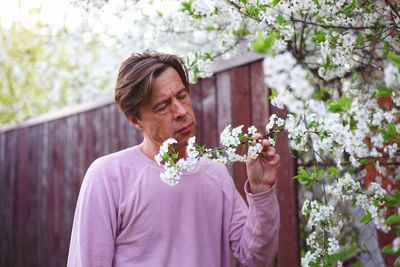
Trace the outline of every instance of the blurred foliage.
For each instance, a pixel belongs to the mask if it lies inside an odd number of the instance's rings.
[[[56,29],[42,22],[38,21],[28,28],[20,22],[14,22],[9,28],[5,28],[0,25],[0,125],[13,121],[20,121],[29,117],[67,105],[84,101],[106,94],[112,87],[113,79],[109,79],[111,75],[104,75],[105,70],[98,69],[99,62],[102,58],[102,53],[104,46],[94,34],[83,41],[84,28],[82,32],[68,30],[66,26]]]

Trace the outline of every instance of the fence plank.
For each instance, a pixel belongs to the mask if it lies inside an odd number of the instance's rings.
[[[216,94],[215,77],[213,76],[208,78],[201,81],[202,95],[201,103],[202,105],[202,113],[200,119],[202,127],[203,144],[204,144],[208,147],[216,147],[218,143],[218,139],[217,138],[218,134],[217,129],[217,119],[216,112],[217,114],[216,98]]]
[[[300,261],[299,257],[300,253],[299,248],[299,225],[298,216],[293,216],[293,214],[297,214],[298,207],[297,206],[297,193],[295,180],[292,178],[295,174],[296,168],[295,162],[291,155],[287,133],[280,133],[277,139],[276,146],[277,151],[281,156],[281,165],[279,171],[278,170],[279,176],[277,181],[278,199],[280,206],[280,226],[279,247],[278,260],[279,266],[300,266]],[[285,114],[283,111],[273,107],[271,111],[281,117]]]
[[[201,121],[203,111],[202,102],[202,89],[201,84],[199,81],[198,83],[190,85],[190,95],[191,97],[193,110],[195,114],[197,122],[196,135],[196,143],[204,143],[204,141],[203,134],[201,130],[201,126],[202,120]]]
[[[38,160],[38,170],[37,175],[39,182],[39,188],[38,192],[39,202],[40,207],[39,210],[40,217],[39,228],[38,232],[39,238],[38,246],[39,266],[48,266],[49,264],[48,260],[49,256],[48,230],[49,211],[48,208],[48,189],[49,173],[48,175],[49,152],[50,152],[48,144],[49,140],[49,123],[43,123],[38,130],[36,138],[34,138],[40,140],[39,148],[36,152],[36,156]]]
[[[24,263],[34,264],[34,257],[31,251],[34,249],[30,232],[31,230],[31,213],[33,210],[33,197],[35,193],[34,188],[32,188],[29,179],[30,160],[29,159],[30,150],[28,141],[29,137],[30,128],[24,128],[19,131],[18,136],[18,160],[22,163],[18,165],[17,184],[17,192],[16,196],[17,200],[16,211],[16,243],[18,250],[18,256],[16,266],[24,266]]]
[[[10,221],[11,217],[8,215],[12,213],[9,210],[11,202],[9,203],[10,199],[9,196],[6,196],[8,189],[6,185],[10,183],[7,181],[10,177],[7,174],[6,163],[5,165],[6,151],[6,134],[0,136],[0,173],[2,177],[1,179],[4,179],[4,186],[0,186],[0,196],[2,195],[4,200],[0,204],[0,234],[3,238],[0,238],[0,266],[5,266],[10,264],[9,262],[5,262],[10,258],[6,257],[7,253],[11,253],[9,248],[11,245],[10,241],[11,241],[10,232],[7,232],[8,229],[5,229],[10,225],[11,225]]]
[[[227,125],[232,124],[232,99],[231,80],[231,76],[230,71],[225,71],[220,73],[216,74],[216,87],[217,85],[216,91],[217,113],[216,115],[217,119],[217,131],[219,135],[222,132]],[[232,177],[234,174],[233,166],[226,166]],[[219,145],[219,142],[216,144]],[[219,141],[219,136],[218,137]]]
[[[117,143],[118,149],[124,149],[128,147],[127,140],[127,136],[125,124],[129,123],[128,122],[125,116],[122,111],[118,108],[116,108],[116,115],[115,113],[116,119],[116,128],[118,129],[118,133],[116,139],[117,139]]]
[[[62,190],[64,194],[64,217],[62,222],[61,235],[62,240],[68,239],[72,229],[71,227],[73,220],[75,208],[80,186],[80,175],[76,162],[81,152],[82,146],[80,142],[78,133],[79,125],[79,121],[80,113],[67,118],[67,124],[68,126],[66,134],[67,134],[68,145],[65,149],[65,162],[66,166],[63,181],[61,181],[64,186]],[[68,244],[61,242],[60,254],[62,259],[66,259],[68,254]],[[59,212],[63,210],[61,208]]]
[[[94,159],[95,155],[94,154],[93,128],[93,123],[92,119],[93,115],[93,111],[90,111],[80,114],[78,118],[79,122],[79,126],[77,130],[78,132],[79,147],[79,151],[78,156],[80,160],[78,163],[78,171],[77,184],[79,188],[87,169]]]
[[[251,101],[250,85],[249,72],[249,65],[245,65],[234,69],[231,72],[232,96],[232,120],[235,127],[240,125],[244,125],[243,129],[245,132],[251,123],[251,109],[250,105]],[[245,198],[244,187],[245,182],[247,177],[246,167],[244,163],[234,163],[235,182],[237,187],[242,196]]]
[[[69,237],[64,236],[63,222],[65,221],[65,198],[64,187],[68,187],[67,178],[68,174],[67,172],[69,159],[67,158],[68,154],[66,151],[70,145],[68,137],[67,128],[73,126],[68,122],[71,120],[58,120],[53,123],[51,128],[48,129],[53,136],[52,143],[53,164],[50,165],[50,178],[51,183],[49,183],[49,211],[52,213],[49,221],[51,236],[49,237],[51,246],[51,252],[49,256],[50,266],[60,266],[61,264],[65,264],[65,258],[63,258],[61,250],[63,246],[62,243],[67,239],[69,244]]]
[[[266,86],[264,82],[264,76],[262,62],[258,61],[250,65],[251,101],[251,105],[252,113],[251,111],[252,119],[252,124],[257,128],[260,133],[265,134],[265,126],[267,122],[270,112],[269,104],[268,103],[269,91]]]
[[[5,151],[3,153],[4,157],[1,161],[1,185],[0,187],[2,200],[0,202],[1,215],[0,220],[0,228],[2,232],[0,240],[0,260],[1,266],[17,266],[16,257],[10,257],[10,255],[15,255],[15,252],[19,249],[15,234],[16,222],[18,218],[17,201],[17,186],[18,164],[11,164],[14,162],[18,162],[18,135],[19,131],[15,130],[11,130],[3,135],[2,139],[5,140],[4,147],[2,143],[1,149]]]

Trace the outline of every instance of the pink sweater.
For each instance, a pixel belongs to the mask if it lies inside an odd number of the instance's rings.
[[[146,267],[170,266],[175,267],[229,267],[231,253],[241,262],[248,266],[264,266],[273,262],[278,246],[279,211],[275,188],[259,194],[248,194],[248,184],[245,185],[249,209],[236,189],[231,177],[224,166],[217,166],[201,160],[193,171],[184,173],[179,184],[173,187],[162,182],[159,176],[162,168],[149,158],[136,146],[96,159],[88,169],[81,187],[74,218],[67,267],[98,267],[102,266],[129,267],[137,266]]]

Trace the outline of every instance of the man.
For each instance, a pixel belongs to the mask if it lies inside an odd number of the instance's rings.
[[[224,166],[217,166],[205,161],[200,161],[192,171],[185,171],[178,185],[171,187],[160,180],[160,173],[164,170],[153,160],[164,140],[171,137],[178,141],[175,147],[180,156],[185,157],[185,149],[188,139],[195,134],[196,122],[189,94],[189,86],[186,71],[181,60],[176,56],[147,51],[141,54],[134,54],[123,63],[119,71],[115,94],[116,101],[131,123],[143,133],[144,138],[142,144],[100,158],[93,162],[86,173],[79,196],[74,219],[67,267],[113,266],[118,267],[138,266],[149,267],[165,266],[182,267],[229,267],[231,253],[241,262],[248,266],[264,266],[272,263],[277,251],[279,220],[279,210],[274,186],[279,162],[279,156],[266,140],[262,140],[263,150],[258,159],[247,162],[248,181],[245,188],[249,205],[249,209],[238,192],[229,174]]]

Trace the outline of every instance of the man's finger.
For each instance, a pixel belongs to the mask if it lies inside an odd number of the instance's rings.
[[[275,156],[272,160],[268,162],[270,165],[279,165],[280,163],[280,156],[279,154],[275,154]]]
[[[271,145],[270,143],[267,139],[263,139],[262,141],[263,151],[267,151],[268,148],[272,146]]]
[[[267,150],[268,156],[272,156],[276,154],[276,151],[274,147],[270,146],[269,146]]]

